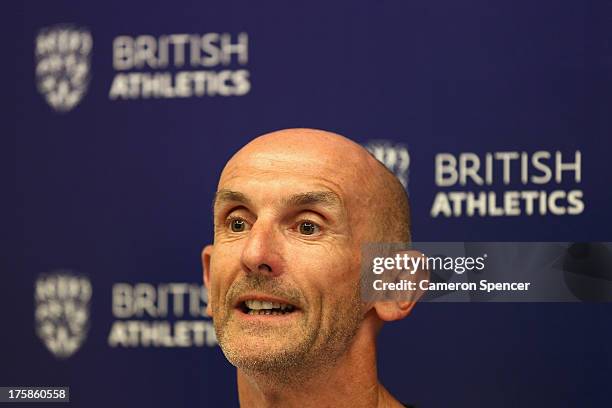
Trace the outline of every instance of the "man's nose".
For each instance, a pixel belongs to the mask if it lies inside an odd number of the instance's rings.
[[[250,274],[260,274],[272,277],[282,274],[282,259],[280,255],[280,232],[271,224],[262,219],[258,219],[248,232],[248,236],[242,251],[241,260],[246,272]]]

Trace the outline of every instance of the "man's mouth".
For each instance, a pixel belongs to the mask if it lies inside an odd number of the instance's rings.
[[[262,300],[248,299],[239,303],[239,309],[244,313],[250,315],[286,315],[292,313],[296,310],[296,307],[290,304],[282,302],[274,302]]]

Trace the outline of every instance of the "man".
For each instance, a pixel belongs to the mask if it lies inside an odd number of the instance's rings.
[[[362,303],[360,297],[360,253],[362,244],[368,242],[406,242],[410,240],[408,202],[402,185],[388,170],[361,146],[337,134],[311,129],[288,129],[258,137],[235,154],[222,171],[214,204],[214,245],[207,246],[202,253],[205,283],[209,300],[207,312],[213,319],[219,343],[228,360],[236,366],[240,405],[244,407],[390,407],[403,406],[378,382],[376,368],[376,337],[384,322],[402,319],[408,315],[416,300],[406,301]]]

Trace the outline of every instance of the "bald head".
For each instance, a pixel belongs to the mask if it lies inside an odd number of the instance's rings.
[[[257,137],[237,152],[228,162],[221,175],[218,189],[227,189],[227,185],[239,178],[251,177],[256,178],[258,174],[269,174],[276,171],[279,175],[292,173],[322,180],[328,189],[337,194],[354,224],[361,226],[353,232],[358,241],[391,242],[410,242],[410,213],[408,200],[404,188],[394,174],[389,170],[362,146],[343,136],[322,130],[297,128],[277,131]]]

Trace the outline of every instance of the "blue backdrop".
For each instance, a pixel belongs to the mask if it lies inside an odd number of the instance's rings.
[[[201,278],[200,250],[212,240],[211,202],[220,170],[234,151],[258,134],[289,127],[313,127],[339,132],[367,146],[406,182],[413,208],[414,238],[419,241],[611,241],[612,169],[610,164],[612,91],[611,4],[606,1],[431,1],[279,2],[24,2],[13,6],[6,40],[15,47],[5,60],[15,71],[4,76],[14,85],[14,95],[5,92],[6,120],[15,125],[2,136],[7,178],[3,195],[5,244],[2,253],[4,320],[1,339],[0,385],[69,385],[73,406],[102,407],[237,406],[235,372],[211,338],[209,319],[198,316]],[[612,365],[612,307],[608,304],[452,304],[420,304],[407,320],[386,326],[379,343],[380,378],[393,394],[420,407],[609,406]],[[50,350],[40,305],[57,294],[36,297],[36,284],[63,273],[85,278],[93,290],[82,306],[86,314],[77,348],[64,357]],[[168,324],[176,331],[176,321],[199,322],[203,336],[182,347],[124,340],[127,321]],[[496,193],[497,203],[469,217],[464,210],[433,214],[435,198],[449,192]],[[495,159],[490,182],[436,183],[436,175],[450,177],[436,160],[442,152],[455,157],[457,171],[479,160],[482,180],[488,153]],[[557,201],[539,197],[532,215],[521,200],[519,214],[492,215],[495,206],[502,207],[508,191],[562,192]],[[154,307],[121,316],[121,282],[142,298],[158,297]],[[185,311],[160,312],[160,291],[172,282],[172,305],[185,298]],[[518,158],[508,161],[510,180],[504,180],[504,152],[517,152]],[[567,202],[569,191],[576,191],[582,206]]]

